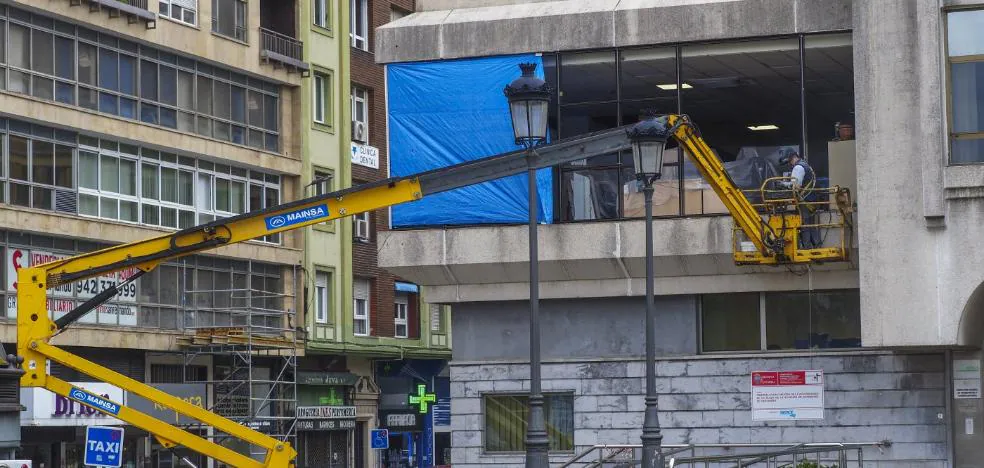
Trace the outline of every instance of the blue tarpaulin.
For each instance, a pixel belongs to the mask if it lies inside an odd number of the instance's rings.
[[[537,63],[536,74],[543,79],[542,57],[530,54],[524,55],[387,65],[390,176],[404,176],[519,149],[515,144],[507,102],[503,92],[505,86],[520,75],[519,64],[525,62]],[[392,226],[399,227],[500,223],[522,223],[528,221],[528,179],[526,173],[425,197],[418,201],[392,207]],[[552,179],[550,169],[543,169],[537,172],[538,200],[538,218],[542,224],[552,220]]]

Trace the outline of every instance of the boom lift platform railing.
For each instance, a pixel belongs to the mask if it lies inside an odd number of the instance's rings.
[[[182,446],[236,468],[289,467],[297,454],[292,445],[232,421],[70,353],[50,341],[84,315],[115,296],[121,288],[166,261],[225,246],[420,199],[425,196],[569,162],[629,150],[628,126],[565,139],[538,148],[531,155],[519,150],[404,177],[400,177],[315,196],[227,218],[145,240],[120,245],[18,270],[17,358],[25,373],[20,382],[25,387],[41,387],[117,418],[154,435],[164,447]],[[736,263],[768,265],[847,260],[846,248],[801,249],[797,244],[797,228],[801,225],[798,212],[759,212],[735,184],[686,116],[668,115],[656,119],[687,150],[698,169],[728,208],[737,226],[755,247],[755,252],[735,251]],[[49,359],[166,407],[256,448],[260,455],[255,459],[143,413],[80,388],[45,372]],[[47,289],[128,268],[138,269],[138,273],[120,284],[110,287],[54,321],[46,311]]]
[[[881,452],[892,444],[888,440],[879,442],[841,443],[757,444],[751,443],[729,444],[707,444],[663,445],[660,452],[666,468],[864,468],[864,449],[875,449]],[[559,468],[633,468],[641,466],[641,445],[608,445],[603,444],[588,447]]]

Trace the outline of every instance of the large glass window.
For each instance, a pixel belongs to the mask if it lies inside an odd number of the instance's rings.
[[[764,178],[783,174],[777,163],[780,149],[792,149],[805,155],[814,169],[819,187],[828,183],[828,158],[843,166],[853,165],[853,146],[842,141],[853,138],[853,66],[850,34],[805,35],[802,47],[799,37],[571,53],[543,54],[544,79],[559,90],[551,104],[550,132],[563,138],[634,123],[650,112],[689,114],[736,183],[743,189],[758,189]],[[610,154],[557,167],[556,217],[562,221],[642,217],[643,205],[630,156]],[[665,154],[662,178],[655,183],[654,216],[728,214],[727,208],[681,150],[670,150]],[[845,187],[854,181],[838,180]]]
[[[353,295],[354,299],[353,318],[353,334],[357,336],[368,336],[370,328],[369,307],[371,297],[370,286],[370,280],[357,278],[353,282]]]
[[[701,348],[703,352],[772,350],[857,348],[861,346],[860,301],[859,291],[855,289],[764,293],[717,294],[701,296]]]
[[[528,420],[528,395],[487,395],[483,396],[483,409],[485,425],[484,438],[486,452],[521,452],[525,450],[525,439]],[[574,424],[573,393],[544,393],[544,416],[551,451],[572,451],[574,447]]]
[[[984,31],[984,10],[951,11],[947,15],[947,48],[949,67],[950,91],[950,164],[984,163],[984,101]]]
[[[18,19],[4,20],[0,11],[0,37],[5,37],[5,50],[0,50],[0,63],[6,58],[7,67],[0,65],[0,87],[11,91],[135,120],[271,151],[279,151],[279,86],[137,44],[109,35],[60,23],[56,31],[50,18],[10,9]],[[193,20],[197,4],[195,0],[167,0],[160,3],[161,15]],[[215,0],[223,9],[213,11],[221,18],[243,14],[241,0]],[[196,80],[198,103],[195,107]],[[230,4],[232,13],[225,11]]]

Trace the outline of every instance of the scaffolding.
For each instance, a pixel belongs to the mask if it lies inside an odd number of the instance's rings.
[[[198,290],[185,290],[184,335],[177,340],[184,353],[185,368],[199,362],[204,357],[214,364],[212,374],[205,382],[208,396],[208,410],[296,446],[296,407],[297,397],[296,374],[298,336],[295,328],[294,295],[253,288],[249,279],[245,288]],[[228,435],[197,425],[187,427],[208,434],[209,439],[255,457],[266,453]]]

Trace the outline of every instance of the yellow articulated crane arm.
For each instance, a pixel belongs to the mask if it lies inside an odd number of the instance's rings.
[[[667,133],[675,139],[690,157],[703,177],[708,182],[732,215],[735,223],[733,242],[734,261],[740,265],[771,265],[845,261],[849,259],[851,226],[851,208],[850,195],[847,189],[838,187],[824,188],[807,188],[815,194],[832,196],[838,213],[829,223],[805,225],[798,209],[799,205],[810,205],[814,210],[830,202],[806,202],[794,193],[795,189],[779,188],[781,182],[790,181],[791,177],[776,177],[765,180],[757,192],[761,194],[762,203],[754,206],[746,195],[733,181],[720,161],[700,135],[697,126],[685,115],[672,114],[655,118],[664,125]],[[801,248],[799,244],[799,231],[801,227],[838,230],[839,241],[828,247]],[[741,233],[754,248],[743,248]]]
[[[41,387],[151,433],[167,447],[182,446],[236,468],[285,468],[292,465],[297,451],[289,444],[194,405],[59,348],[50,341],[84,315],[115,296],[123,286],[167,261],[233,244],[420,199],[428,195],[587,158],[631,149],[626,126],[570,138],[537,148],[534,152],[514,151],[405,177],[399,177],[304,199],[192,227],[174,233],[109,248],[18,270],[17,359],[25,374],[20,378],[23,387]],[[758,251],[735,253],[738,263],[778,264],[788,257],[796,261],[805,258],[833,258],[841,253],[833,250],[804,251],[795,249],[798,214],[772,215],[766,223],[742,192],[733,184],[722,166],[685,116],[668,115],[658,118],[693,158],[701,172],[728,207],[741,230],[754,244]],[[144,398],[266,451],[263,460],[254,459],[136,410],[77,387],[47,373],[49,359]],[[136,269],[139,273],[103,291],[60,318],[52,319],[46,310],[47,289],[126,269]]]

